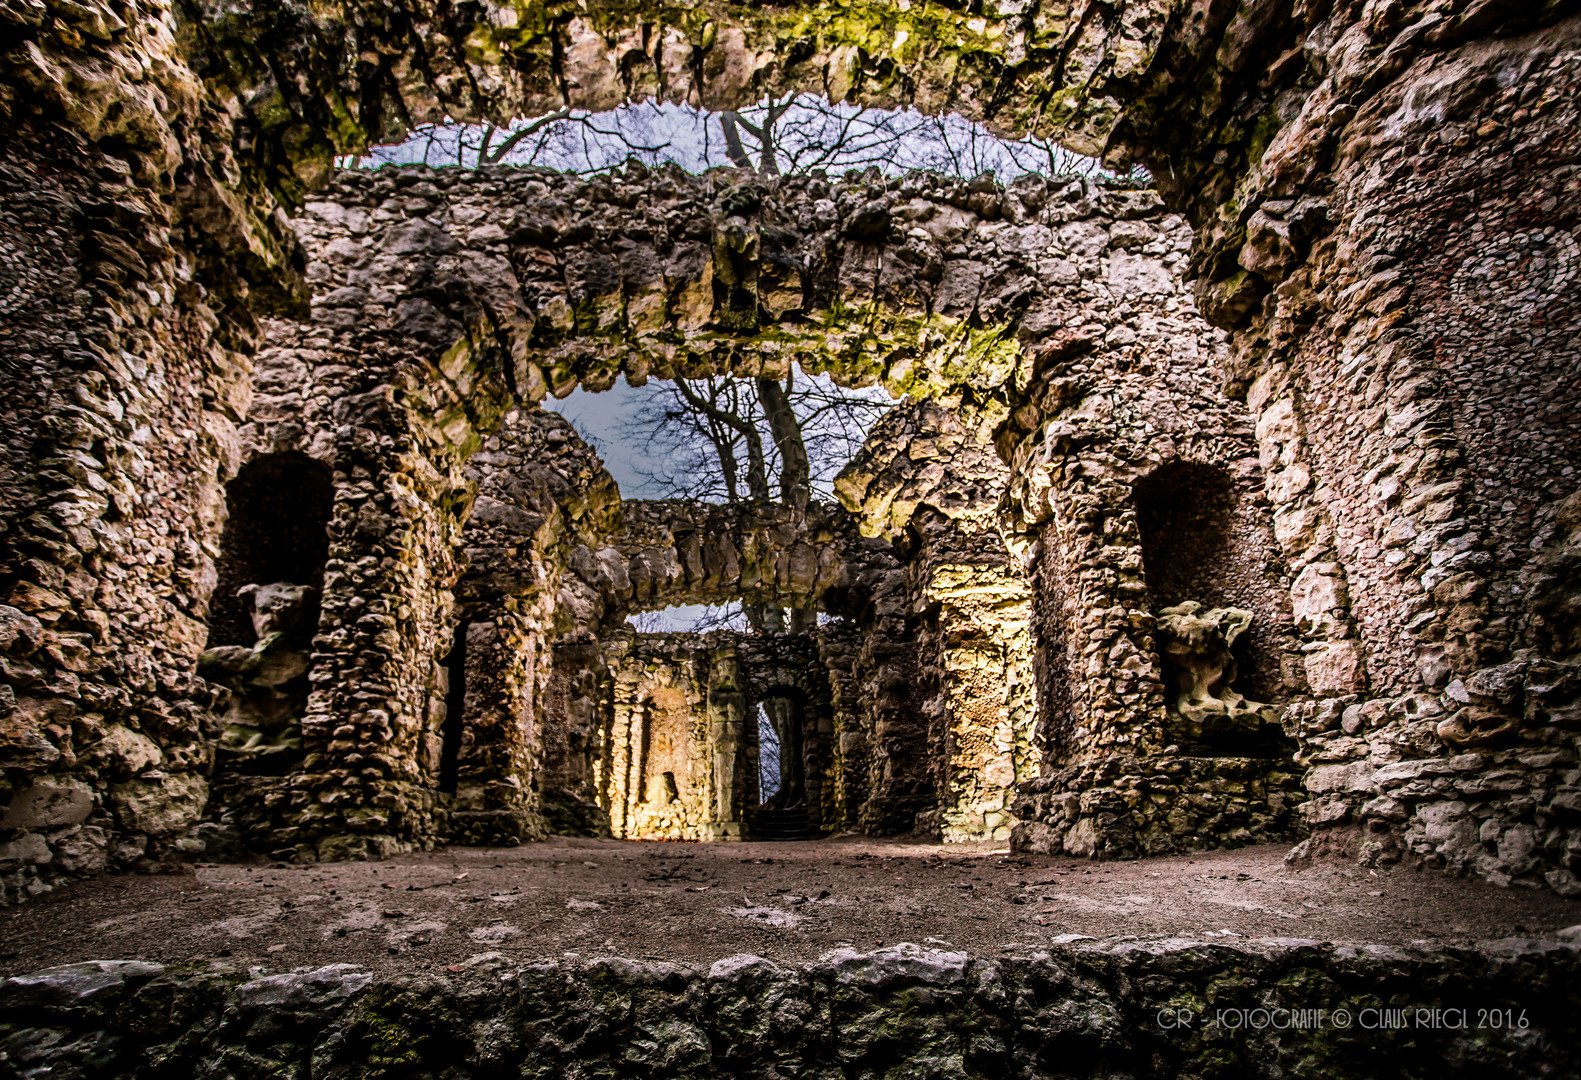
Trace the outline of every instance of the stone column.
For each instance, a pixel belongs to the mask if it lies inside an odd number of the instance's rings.
[[[538,806],[537,775],[542,755],[538,693],[541,640],[533,621],[523,615],[520,599],[506,599],[490,619],[479,619],[467,625],[466,696],[458,758],[457,788],[450,808],[448,836],[455,842],[485,845],[542,838],[548,833]]]
[[[371,394],[364,426],[345,432],[336,453],[335,498],[319,634],[315,641],[314,688],[302,726],[307,757],[293,785],[291,821],[281,840],[301,844],[301,858],[373,858],[431,843],[440,835],[436,794],[438,777],[425,766],[424,744],[434,722],[428,704],[440,692],[432,673],[451,647],[455,618],[450,590],[458,576],[455,555],[466,506],[465,489],[453,461],[436,460],[400,433],[399,416],[386,408],[388,388]]]
[[[184,153],[148,104],[147,71],[140,60],[94,68],[95,93],[128,124],[109,151],[64,127],[33,132],[27,116],[66,86],[7,86],[7,100],[30,102],[24,113],[9,113],[0,191],[6,364],[0,375],[0,591],[0,803],[10,803],[5,830],[20,830],[0,848],[0,905],[48,891],[54,878],[113,867],[150,869],[202,848],[188,833],[206,807],[208,752],[204,739],[215,692],[192,672],[207,639],[206,618],[224,509],[223,484],[237,468],[236,426],[248,409],[250,319],[222,315],[235,300],[227,274],[217,274],[195,293],[188,279],[211,262],[187,252],[168,184]],[[153,15],[116,37],[135,54],[168,25]],[[134,90],[120,81],[133,66],[143,71]]]
[[[740,770],[744,762],[746,705],[741,686],[739,659],[731,646],[713,652],[710,658],[709,686],[706,705],[712,761],[712,820],[709,824],[709,835],[715,839],[742,839]]]
[[[1011,558],[996,533],[990,537],[1004,555],[1000,564],[936,565],[929,581],[928,597],[942,606],[939,621],[948,728],[941,799],[943,839],[947,842],[1008,839],[1015,820],[1011,810],[1018,782],[1029,779],[1037,767],[1032,752],[1032,729],[1036,719],[1035,690],[1032,677],[1031,596],[1025,573]]]

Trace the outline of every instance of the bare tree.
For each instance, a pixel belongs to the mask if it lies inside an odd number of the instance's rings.
[[[713,376],[654,384],[650,395],[625,424],[625,433],[641,443],[649,460],[664,462],[663,468],[638,469],[648,487],[662,496],[717,502],[777,502],[803,512],[813,496],[832,497],[832,478],[860,447],[873,422],[892,404],[881,389],[855,390],[840,387],[826,377],[810,377],[790,371],[784,379]],[[815,612],[784,611],[765,604],[743,608],[751,629],[804,632],[814,625]]]
[[[498,164],[529,165],[579,173],[594,173],[617,168],[633,158],[651,167],[671,161],[692,172],[729,165],[771,175],[822,170],[831,172],[876,167],[888,175],[923,169],[969,180],[988,172],[1010,180],[1023,173],[1103,175],[1102,164],[1036,137],[1008,141],[957,115],[930,116],[907,109],[869,109],[804,94],[733,111],[715,113],[684,105],[646,101],[599,113],[567,107],[539,117],[519,119],[505,126],[446,123],[415,126],[402,143],[371,148],[366,156],[342,158],[342,165],[372,167],[392,162],[470,167]],[[1137,168],[1130,177],[1145,182],[1146,172]]]

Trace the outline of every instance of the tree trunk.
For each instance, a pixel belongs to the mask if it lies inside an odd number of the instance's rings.
[[[780,487],[782,503],[793,508],[799,516],[804,515],[810,500],[810,464],[800,425],[787,395],[794,376],[788,373],[784,388],[776,379],[760,378],[756,380],[759,400],[769,421],[770,429],[781,459]],[[807,633],[816,627],[816,611],[792,608],[783,624],[789,633]]]
[[[780,482],[782,503],[804,514],[810,499],[810,465],[801,430],[787,393],[788,387],[782,387],[776,379],[758,378],[756,382],[759,400],[764,410],[781,462]],[[791,382],[793,376],[787,376],[787,383]]]

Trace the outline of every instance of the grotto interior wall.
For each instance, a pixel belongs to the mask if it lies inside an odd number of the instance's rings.
[[[1024,13],[944,14],[947,62],[877,31],[843,53],[841,22],[723,4],[701,28],[662,14],[643,24],[696,63],[667,67],[663,46],[623,67],[615,43],[641,14],[557,15],[490,51],[430,52],[406,80],[388,77],[418,24],[466,37],[473,18],[360,23],[333,4],[314,19],[246,6],[207,20],[154,4],[136,15],[47,3],[7,22],[20,44],[5,59],[7,269],[26,304],[4,375],[17,420],[4,467],[6,898],[46,888],[51,875],[174,858],[206,802],[216,689],[198,675],[228,481],[248,447],[305,453],[333,469],[335,489],[315,673],[303,726],[300,833],[280,842],[305,857],[375,854],[443,831],[428,765],[470,494],[463,466],[517,398],[674,370],[779,370],[789,359],[948,397],[992,417],[1011,475],[1012,543],[1030,555],[1043,652],[1045,722],[1067,723],[1073,753],[1124,759],[1160,740],[1163,711],[1134,522],[1118,511],[1144,466],[1178,455],[1238,472],[1250,463],[1229,429],[1249,426],[1290,593],[1300,664],[1281,660],[1285,724],[1305,773],[1300,822],[1373,859],[1414,855],[1493,877],[1577,890],[1576,765],[1574,331],[1576,25],[1572,5],[1314,5],[1241,18],[1228,4],[1195,20],[1129,19],[1104,4],[1052,19]],[[673,174],[584,182],[539,176],[329,178],[327,162],[394,116],[508,115],[537,100],[612,101],[638,86],[719,106],[802,85],[853,99],[959,106],[1014,130],[1046,120],[1079,145],[1147,157],[1167,202],[1188,216],[1171,242],[1126,233],[1154,196],[1111,192],[1112,224],[1094,221],[1091,190],[1032,182],[979,193],[932,181],[785,181],[764,220],[803,238],[827,289],[798,312],[772,287],[749,319],[698,302],[716,219]],[[1191,278],[1199,312],[1229,334],[1210,353],[1247,412],[1199,447],[1165,402],[1148,405],[1165,432],[1148,461],[1092,439],[1143,400],[1131,369],[1090,367],[1151,327],[1084,318],[1086,294],[1149,294],[1158,264],[1169,282]],[[1043,761],[1022,819],[1067,824],[1089,792],[1119,824],[1152,798],[1129,782],[1088,784]],[[1035,115],[992,104],[1048,95],[977,95],[991,77],[1047,89],[1060,106]],[[526,194],[503,223],[454,213],[512,185]],[[1068,80],[1066,29],[1101,59],[1102,79]],[[1181,356],[1170,372],[1192,402],[1210,366]],[[801,319],[780,350],[761,350],[765,320]],[[903,777],[890,818],[904,818],[926,783]],[[611,207],[608,233],[580,231],[592,206]],[[366,67],[344,68],[347,34],[366,47]],[[892,775],[881,746],[870,748],[876,776]],[[553,243],[565,261],[530,259]]]

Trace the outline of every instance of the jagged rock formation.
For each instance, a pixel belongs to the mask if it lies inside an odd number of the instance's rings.
[[[1232,648],[1252,623],[1252,613],[1234,608],[1217,608],[1204,612],[1196,601],[1188,601],[1160,610],[1157,629],[1167,688],[1175,693],[1165,704],[1175,721],[1171,726],[1180,738],[1199,740],[1206,737],[1249,733],[1277,720],[1277,710],[1250,701],[1233,688],[1238,672]]]

